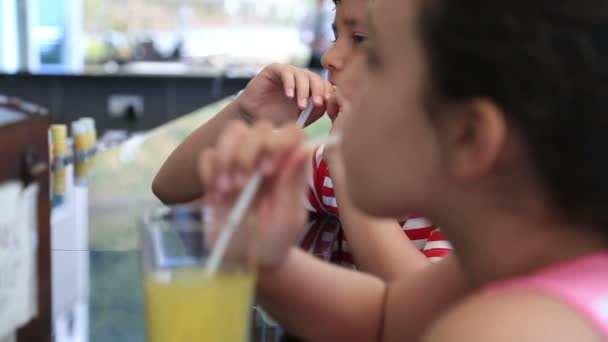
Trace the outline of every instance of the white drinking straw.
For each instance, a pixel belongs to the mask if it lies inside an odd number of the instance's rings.
[[[309,102],[306,109],[303,110],[299,116],[297,121],[297,125],[300,127],[304,127],[304,126],[310,115],[314,109],[314,106],[311,100]]]

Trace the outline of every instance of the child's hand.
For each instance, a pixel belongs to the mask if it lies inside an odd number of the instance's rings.
[[[259,248],[259,266],[268,269],[279,265],[297,238],[306,221],[307,216],[304,203],[306,163],[309,159],[308,152],[300,149],[306,135],[295,123],[277,131],[273,131],[271,123],[259,122],[251,127],[241,122],[234,122],[227,127],[215,147],[204,150],[201,155],[200,164],[200,174],[203,184],[207,190],[207,204],[216,212],[226,213],[232,208],[235,200],[251,175],[257,170],[261,170],[265,177],[264,183],[257,196],[251,210],[256,215],[256,242]]]
[[[312,99],[315,108],[308,119],[307,124],[314,122],[324,113],[333,88],[329,81],[323,79],[318,75],[308,70],[282,64],[271,64],[262,70],[256,77],[251,80],[245,89],[236,100],[240,111],[254,120],[265,119],[275,124],[283,124],[297,119],[300,112],[308,106],[308,99]]]

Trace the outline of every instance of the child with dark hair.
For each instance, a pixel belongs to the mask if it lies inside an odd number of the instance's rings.
[[[343,141],[337,151],[343,156],[346,188],[353,205],[369,215],[389,216],[417,211],[441,225],[455,248],[454,255],[411,278],[391,282],[323,264],[290,247],[293,236],[305,218],[301,193],[307,184],[303,166],[310,156],[300,147],[304,137],[293,125],[270,135],[261,135],[259,126],[245,129],[235,126],[223,133],[223,142],[248,140],[256,145],[255,149],[228,151],[225,143],[203,153],[230,159],[230,169],[208,159],[201,167],[201,178],[218,206],[227,206],[239,187],[226,191],[215,186],[218,177],[235,172],[250,174],[256,161],[264,160],[266,183],[253,209],[258,215],[260,241],[265,245],[258,276],[258,295],[269,311],[289,328],[310,340],[355,341],[397,341],[421,339],[430,341],[608,341],[608,215],[608,161],[603,158],[608,142],[608,80],[607,47],[608,1],[596,0],[565,1],[547,0],[430,0],[420,1],[374,0],[370,12],[370,37],[366,44],[366,70],[351,102],[342,99]],[[418,286],[431,273],[445,285],[427,297],[427,304],[412,312],[412,282]],[[462,297],[468,284],[474,291]]]
[[[399,220],[393,219],[380,219],[366,215],[353,206],[347,193],[344,175],[344,166],[341,156],[333,151],[320,146],[314,152],[309,164],[312,169],[308,179],[309,188],[306,205],[310,211],[339,216],[343,226],[340,242],[340,248],[334,261],[348,267],[356,267],[361,270],[377,275],[386,280],[390,280],[405,276],[428,266],[429,262],[439,261],[449,253],[451,247],[440,230],[428,220],[420,216],[410,213],[401,216]],[[322,64],[328,72],[329,82],[337,87],[345,98],[351,98],[358,87],[362,87],[360,76],[363,69],[364,47],[368,34],[366,11],[369,0],[341,0],[334,2],[336,6],[336,15],[332,28],[336,39],[334,44],[322,58]],[[330,110],[328,114],[334,124],[338,113]],[[352,71],[345,72],[352,65]]]
[[[334,32],[335,42],[322,59],[323,66],[328,72],[328,80],[323,80],[312,72],[291,66],[275,64],[269,66],[253,79],[239,97],[213,118],[195,131],[174,151],[158,173],[154,181],[153,188],[158,197],[165,202],[172,203],[193,200],[203,195],[206,189],[200,185],[196,169],[200,149],[215,144],[219,134],[232,119],[249,124],[266,119],[272,124],[266,124],[264,129],[270,131],[276,126],[296,120],[298,111],[306,106],[307,99],[313,99],[315,108],[310,121],[314,121],[327,109],[328,115],[334,122],[338,113],[334,102],[328,97],[335,86],[349,99],[357,88],[362,86],[359,75],[363,69],[364,47],[368,33],[366,11],[369,0],[334,0],[336,8],[335,18],[331,28]],[[311,170],[309,174],[306,206],[312,212],[339,216],[344,230],[340,234],[339,248],[334,254],[333,261],[347,267],[355,268],[378,276],[386,280],[393,280],[410,274],[424,268],[446,256],[451,248],[442,232],[427,219],[411,213],[400,215],[398,220],[393,218],[383,219],[366,215],[353,206],[349,198],[344,180],[344,169],[342,157],[320,146],[314,153],[307,166]],[[230,186],[238,180],[223,177],[219,182],[223,185]],[[345,73],[346,69],[352,65],[354,72]]]

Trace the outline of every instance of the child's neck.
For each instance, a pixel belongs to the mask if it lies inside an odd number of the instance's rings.
[[[455,251],[467,275],[474,286],[482,286],[490,282],[511,277],[524,275],[554,263],[607,248],[605,238],[590,227],[568,223],[558,220],[554,216],[545,214],[531,215],[530,211],[518,212],[486,207],[478,202],[479,206],[471,213],[467,214],[464,208],[456,208],[438,221],[454,245]]]

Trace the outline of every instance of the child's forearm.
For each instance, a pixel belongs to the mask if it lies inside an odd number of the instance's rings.
[[[426,328],[456,301],[465,296],[469,289],[457,260],[451,255],[440,261],[427,267],[411,276],[388,284],[373,276],[328,264],[294,248],[283,263],[276,270],[260,273],[258,281],[258,300],[267,311],[289,331],[309,341],[416,341],[425,332]]]
[[[351,253],[358,268],[362,271],[376,275],[387,281],[403,278],[431,263],[404,234],[396,219],[383,219],[372,217],[363,213],[354,207],[348,196],[344,183],[342,165],[339,161],[328,158],[327,162],[331,172],[335,195],[340,209],[340,219],[349,243]]]
[[[450,308],[456,302],[467,295],[470,289],[460,265],[453,253],[440,261],[430,265],[413,276],[397,282],[390,283],[387,293],[383,330],[383,341],[418,341],[432,323]]]
[[[289,253],[287,259],[275,270],[260,273],[258,283],[258,302],[289,331],[306,340],[317,341],[376,341],[379,337],[386,286],[381,280],[372,276],[352,271],[329,264],[309,255],[294,247]]]
[[[241,113],[235,100],[221,111],[207,122],[197,129],[184,141],[176,148],[162,166],[156,175],[152,185],[152,189],[155,195],[162,201],[167,204],[182,203],[198,199],[204,194],[204,190],[201,185],[198,170],[198,165],[199,155],[203,148],[214,145],[220,134],[227,123],[233,120],[246,120],[245,114]]]

